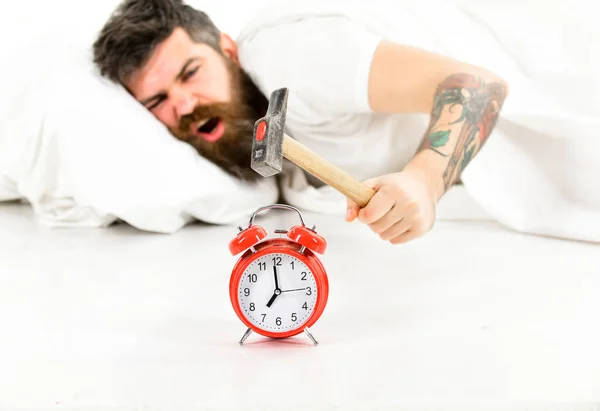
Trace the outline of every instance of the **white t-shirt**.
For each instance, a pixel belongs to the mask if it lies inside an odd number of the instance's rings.
[[[286,133],[360,180],[400,170],[413,156],[425,132],[429,116],[409,114],[382,114],[373,112],[368,101],[368,80],[373,55],[381,39],[395,39],[410,43],[411,38],[399,39],[405,33],[426,42],[429,35],[403,11],[404,15],[388,16],[393,9],[389,2],[379,2],[377,7],[363,0],[356,2],[346,0],[337,2],[329,1],[284,3],[280,1],[260,12],[242,31],[237,39],[240,63],[267,97],[276,89],[283,87],[289,88],[288,106],[286,116]],[[317,186],[322,183],[308,177],[312,184]]]

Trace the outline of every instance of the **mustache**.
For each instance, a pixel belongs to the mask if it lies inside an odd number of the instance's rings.
[[[212,103],[214,104],[197,106],[192,113],[182,116],[179,122],[177,129],[178,133],[181,134],[189,133],[190,128],[193,123],[202,120],[219,117],[225,124],[232,126],[243,127],[254,126],[254,121],[252,115],[249,111],[240,105],[229,103]]]

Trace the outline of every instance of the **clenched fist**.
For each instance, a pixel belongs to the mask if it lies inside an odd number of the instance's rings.
[[[404,243],[421,236],[431,229],[435,220],[435,207],[437,200],[437,195],[428,182],[426,176],[418,171],[413,169],[385,175],[364,181],[366,185],[372,187],[376,192],[366,206],[362,209],[355,203],[348,198],[347,203],[347,209],[346,220],[350,222],[356,219],[366,224],[385,241],[395,244]]]

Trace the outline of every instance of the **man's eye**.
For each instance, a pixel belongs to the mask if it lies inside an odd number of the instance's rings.
[[[153,104],[147,107],[150,110],[152,110],[158,107],[164,100],[165,99],[161,99],[159,100]]]
[[[198,70],[198,67],[195,68],[187,72],[183,77],[183,81],[186,81],[194,75],[195,75]]]
[[[166,96],[164,95],[162,95],[156,98],[154,103],[146,106],[147,109],[152,110],[155,108],[156,108],[166,100]]]

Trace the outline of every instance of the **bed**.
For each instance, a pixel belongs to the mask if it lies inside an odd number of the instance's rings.
[[[0,205],[0,244],[2,267],[0,278],[0,365],[0,409],[13,410],[324,410],[507,410],[512,409],[597,410],[600,393],[600,331],[596,315],[600,310],[600,255],[597,245],[521,234],[507,229],[486,218],[467,219],[443,218],[422,239],[399,247],[386,244],[360,224],[321,214],[303,213],[303,218],[328,240],[328,248],[322,258],[330,280],[329,302],[321,318],[311,329],[319,345],[302,335],[278,341],[253,334],[240,346],[239,341],[246,328],[236,316],[229,301],[228,284],[234,261],[226,246],[238,231],[235,225],[193,224],[172,235],[141,232],[124,223],[105,228],[49,229],[36,223],[30,207],[16,202]],[[256,219],[274,237],[274,229],[287,229],[298,222],[295,214],[276,210]],[[454,204],[443,205],[449,216]]]

